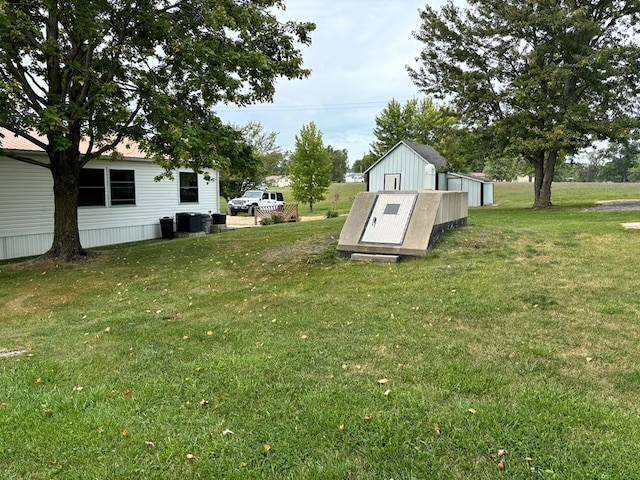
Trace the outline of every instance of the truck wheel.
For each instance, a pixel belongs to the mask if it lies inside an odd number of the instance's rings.
[[[237,214],[237,212],[232,210],[230,212],[231,217],[232,216],[236,216]]]

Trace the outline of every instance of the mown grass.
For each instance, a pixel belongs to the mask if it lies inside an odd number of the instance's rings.
[[[393,265],[359,264],[335,256],[335,248],[344,218],[240,230],[218,235],[110,247],[88,263],[68,266],[33,261],[0,263],[0,351],[26,350],[21,356],[0,359],[0,469],[4,478],[353,478],[477,478],[637,478],[640,467],[636,446],[640,443],[640,300],[638,296],[640,231],[622,229],[620,222],[640,221],[640,212],[589,212],[584,209],[600,200],[640,198],[640,186],[556,184],[553,210],[532,211],[530,185],[496,184],[496,206],[470,210],[468,227],[448,233],[425,258]]]

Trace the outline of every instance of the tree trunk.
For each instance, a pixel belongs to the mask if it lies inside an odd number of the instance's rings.
[[[533,208],[547,208],[553,206],[551,199],[551,190],[558,154],[555,150],[546,154],[542,151],[533,163],[535,170],[534,195],[534,203]]]
[[[64,151],[50,154],[53,183],[55,209],[54,214],[54,234],[51,248],[42,257],[47,258],[54,258],[67,262],[76,260],[80,257],[84,257],[88,254],[82,247],[79,236],[79,228],[77,211],[78,207],[79,175],[81,167],[78,159],[79,153]]]

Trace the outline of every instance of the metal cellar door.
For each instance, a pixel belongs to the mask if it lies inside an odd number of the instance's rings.
[[[377,198],[372,210],[368,221],[361,238],[360,243],[372,243],[383,244],[402,245],[415,203],[417,196],[416,194],[380,194]]]

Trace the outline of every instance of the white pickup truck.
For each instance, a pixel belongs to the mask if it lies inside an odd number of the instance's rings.
[[[235,216],[242,211],[252,215],[254,207],[258,207],[284,205],[284,197],[281,192],[254,190],[249,190],[243,193],[243,197],[235,198],[228,202],[228,211],[231,216]]]

